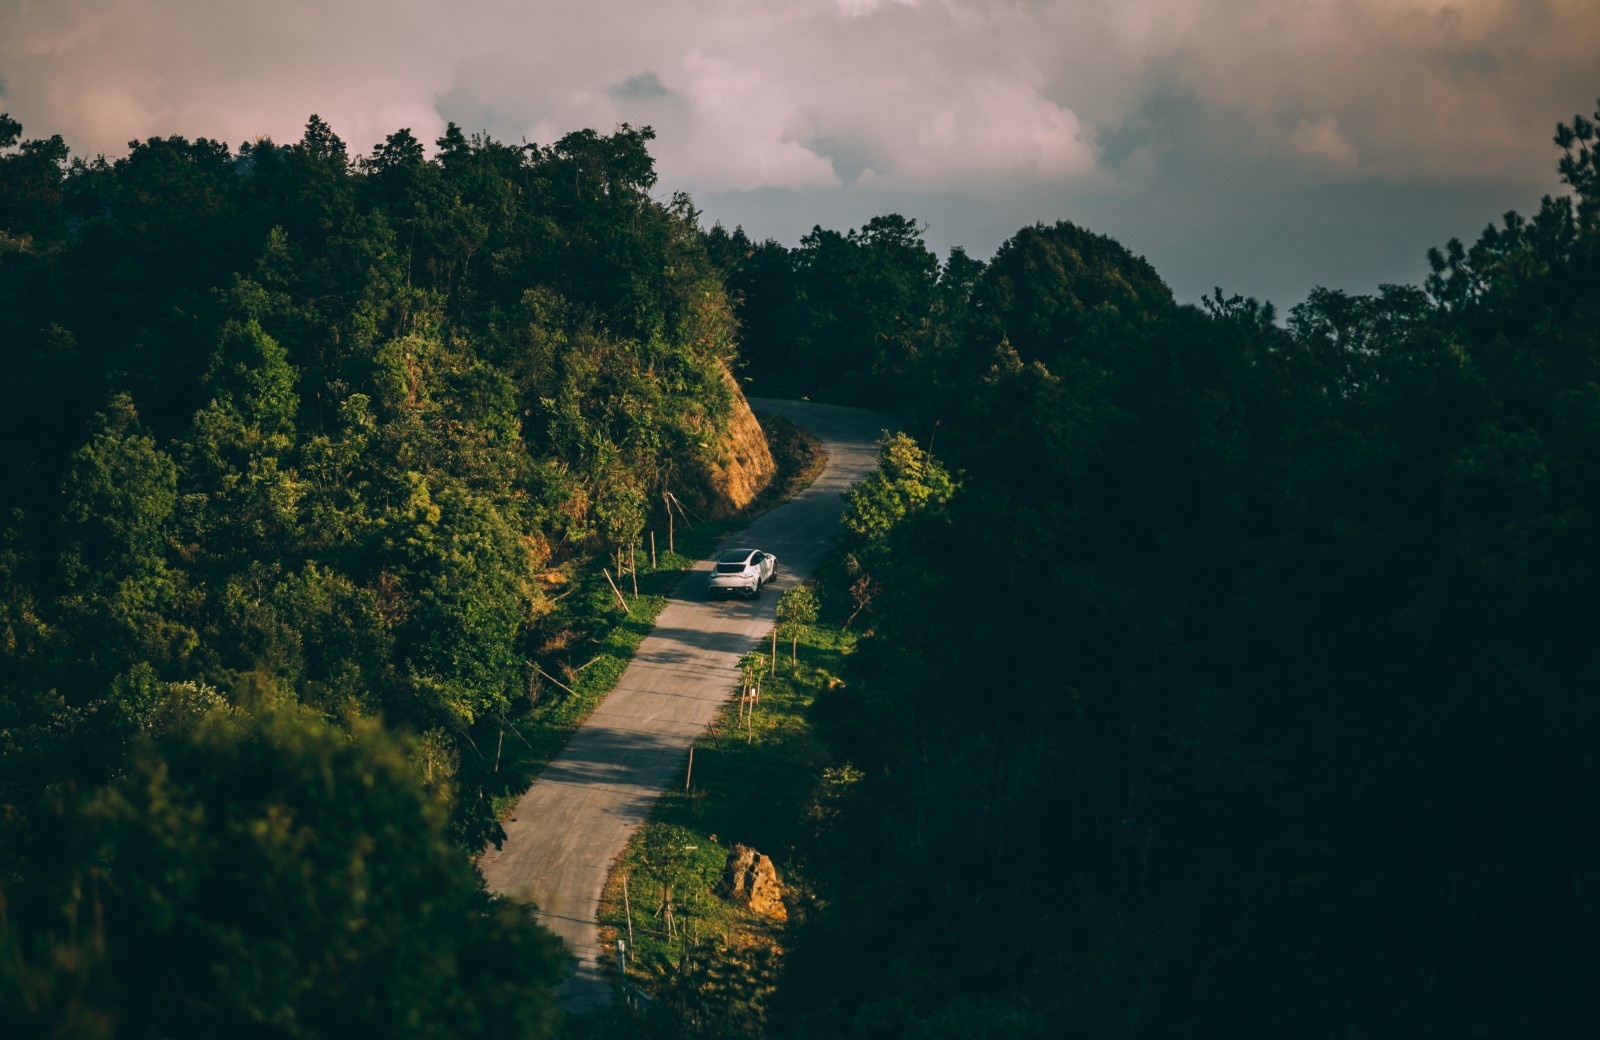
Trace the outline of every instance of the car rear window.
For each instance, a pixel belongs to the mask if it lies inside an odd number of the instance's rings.
[[[715,571],[720,574],[739,574],[745,569],[745,565],[742,561],[733,563],[719,563]]]

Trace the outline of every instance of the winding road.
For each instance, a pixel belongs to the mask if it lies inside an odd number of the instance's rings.
[[[682,579],[617,685],[519,801],[505,825],[506,841],[481,855],[478,865],[491,891],[535,903],[540,922],[561,937],[577,958],[575,970],[562,982],[563,1003],[569,1011],[581,1012],[609,1004],[613,989],[602,972],[597,917],[600,895],[610,866],[648,815],[658,794],[681,777],[687,752],[737,686],[739,658],[771,629],[779,593],[810,574],[823,559],[838,528],[843,492],[876,466],[876,440],[890,424],[884,417],[860,410],[803,402],[751,399],[754,412],[784,416],[817,437],[829,456],[824,472],[809,488],[729,539],[724,547],[751,545],[776,554],[780,570],[769,591],[754,601],[708,601],[704,595],[707,561]]]

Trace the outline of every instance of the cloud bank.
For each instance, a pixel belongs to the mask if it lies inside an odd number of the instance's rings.
[[[271,6],[227,0],[0,0],[0,103],[33,134],[61,133],[77,154],[122,155],[130,139],[173,133],[239,143],[261,136],[297,140],[308,115],[316,111],[360,154],[402,126],[429,142],[451,121],[502,140],[548,143],[574,128],[652,124],[662,187],[712,199],[800,192],[817,199],[927,198],[933,206],[995,207],[1006,198],[1081,200],[1149,192],[1204,206],[1211,191],[1288,191],[1293,184],[1516,185],[1531,196],[1554,187],[1549,132],[1556,120],[1587,109],[1599,90],[1600,10],[1592,0],[912,0],[464,0],[281,0]]]

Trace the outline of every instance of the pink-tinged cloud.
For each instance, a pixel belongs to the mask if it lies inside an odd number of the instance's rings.
[[[979,254],[1032,220],[1104,218],[1111,233],[1150,233],[1153,258],[1164,241],[1191,234],[1193,264],[1217,262],[1216,243],[1259,223],[1268,238],[1315,216],[1304,190],[1336,184],[1459,193],[1499,184],[1493,205],[1529,207],[1543,191],[1558,190],[1549,140],[1555,121],[1593,108],[1600,23],[1595,0],[779,0],[317,0],[0,0],[0,107],[22,122],[27,136],[60,132],[77,155],[122,155],[130,138],[174,134],[240,143],[264,135],[293,141],[315,111],[360,155],[402,126],[429,142],[451,121],[502,140],[547,143],[576,128],[653,125],[661,189],[717,198],[802,192],[816,211],[870,215],[872,207],[937,205],[933,226],[977,228]],[[1271,275],[1286,268],[1282,257],[1239,238],[1240,263]],[[1416,213],[1416,195],[1396,196],[1395,214]],[[1465,235],[1495,213],[1462,215]],[[1271,198],[1300,207],[1265,216]]]

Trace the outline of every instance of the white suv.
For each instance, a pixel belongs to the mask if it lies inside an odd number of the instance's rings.
[[[777,561],[775,556],[755,549],[741,548],[726,551],[717,556],[708,579],[707,592],[709,598],[722,593],[741,593],[748,598],[754,598],[759,595],[763,585],[772,579],[776,572]]]

